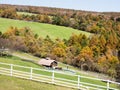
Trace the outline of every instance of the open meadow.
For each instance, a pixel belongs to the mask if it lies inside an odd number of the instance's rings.
[[[67,27],[59,26],[48,24],[33,22],[25,21],[15,20],[3,18],[0,18],[0,31],[4,32],[8,30],[11,26],[20,28],[29,27],[35,34],[37,33],[40,37],[45,38],[47,35],[51,37],[50,38],[54,39],[58,38],[63,39],[67,39],[73,34],[71,33],[77,34],[81,33],[87,35],[85,36],[89,36],[90,34],[90,33],[74,29]]]

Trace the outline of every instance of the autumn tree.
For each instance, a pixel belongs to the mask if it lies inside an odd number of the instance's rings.
[[[87,46],[83,48],[80,52],[80,54],[76,57],[76,61],[77,67],[78,65],[81,69],[92,70],[92,65],[94,60],[93,59],[93,52],[90,47]]]
[[[66,46],[63,41],[56,41],[56,45],[55,43],[53,50],[53,54],[58,56],[59,57],[65,57],[66,55]]]
[[[61,25],[62,19],[60,15],[57,15],[52,18],[52,23],[57,25]]]

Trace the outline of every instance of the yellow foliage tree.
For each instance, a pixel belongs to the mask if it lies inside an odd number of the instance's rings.
[[[57,57],[62,57],[66,56],[66,53],[65,49],[59,47],[55,47],[53,50],[53,54],[59,56]]]

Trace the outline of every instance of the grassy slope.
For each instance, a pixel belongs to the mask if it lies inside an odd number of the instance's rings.
[[[7,58],[3,57],[0,57],[0,62],[8,63],[11,64],[15,64],[25,66],[39,68],[44,68],[40,66],[31,62],[23,61],[19,58],[15,57],[8,57],[10,58],[6,57]],[[71,76],[67,75],[59,74],[56,73],[55,76],[59,78],[69,79],[72,80],[76,80],[77,82],[77,77],[75,76]],[[82,80],[80,81],[87,82],[100,85],[105,85],[105,86],[107,85],[103,82],[95,80],[93,82],[93,80],[82,78],[84,79],[80,79]],[[51,73],[47,72],[43,71],[45,72],[41,71],[34,71],[34,72],[39,74],[40,73],[43,75],[47,75],[51,76]],[[28,71],[29,73],[29,69],[25,69],[15,68],[13,69],[24,71]],[[82,74],[84,76],[90,76],[88,75]],[[76,74],[78,74],[82,75],[81,74],[79,71],[79,73]],[[2,67],[4,67],[3,65]],[[71,68],[73,68],[72,66]]]
[[[109,76],[102,74],[98,73],[100,74],[88,71],[82,71],[78,68],[73,66],[64,64],[60,62],[59,62],[58,66],[63,68],[66,69],[67,69],[67,67],[68,65],[68,69],[72,70],[76,72],[76,74],[79,74],[85,76],[94,77],[99,78],[97,77],[105,79],[110,78]],[[21,52],[16,52],[12,53],[13,55],[18,57],[22,59],[26,59],[26,61],[31,60],[37,62],[39,62],[37,61],[41,59],[40,58],[30,55],[32,54]],[[96,76],[93,76],[94,75]]]
[[[47,24],[37,23],[33,22],[29,22],[16,20],[6,19],[0,18],[0,31],[5,32],[5,30],[10,26],[14,26],[22,28],[21,27],[29,26],[33,31],[34,29],[34,32],[39,34],[40,36],[45,37],[47,35],[48,35],[54,39],[58,37],[62,39],[65,38],[67,39],[72,33],[80,33],[80,31],[72,29],[73,28],[70,28],[58,26]],[[11,58],[0,58],[0,62],[3,62],[15,64],[26,66],[33,67],[41,68],[41,67],[37,65],[30,62],[26,62],[22,61],[19,59],[15,57]],[[60,77],[67,78],[68,76],[55,75],[58,77]],[[100,85],[100,83],[104,85],[106,84],[102,82],[91,81],[94,82],[95,83],[99,83]],[[83,81],[87,82],[85,81],[92,82],[88,80],[86,80],[88,79],[85,79],[81,81]],[[87,36],[91,34],[84,32],[81,33],[85,33]],[[73,76],[73,80],[75,79]],[[69,76],[68,80],[70,78]],[[61,66],[63,66],[62,64]]]
[[[28,61],[24,61],[21,59],[17,57],[0,57],[0,62],[12,64],[15,64],[25,66],[39,68],[40,68],[42,67],[38,65]]]
[[[0,90],[73,90],[73,89],[62,87],[49,84],[37,82],[32,81],[28,80],[21,79],[13,77],[6,76],[0,75],[0,81],[3,81],[1,82],[0,83]]]
[[[39,61],[40,59],[40,58],[27,53],[21,52],[13,52],[12,55],[23,59],[30,60]]]
[[[72,33],[77,33],[75,34],[81,33],[86,34],[88,36],[91,34],[83,31],[82,31],[74,29],[67,27],[58,26],[54,25],[47,24],[34,22],[23,21],[15,20],[10,19],[0,18],[0,31],[5,32],[10,26],[19,27],[17,28],[30,27],[32,31],[33,29],[35,34],[36,32],[39,36],[40,34],[40,37],[44,37],[43,38],[47,36],[45,35],[48,35],[53,39],[59,38],[64,39],[64,38],[67,39],[71,36]]]

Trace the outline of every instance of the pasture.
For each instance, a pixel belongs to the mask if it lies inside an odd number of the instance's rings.
[[[74,34],[78,34],[81,33],[86,35],[87,36],[91,35],[90,33],[74,29],[67,27],[53,25],[49,24],[41,23],[34,22],[24,21],[9,19],[4,18],[0,18],[0,31],[3,32],[7,31],[11,26],[20,28],[27,27],[28,27],[32,30],[33,30],[34,33],[39,35],[40,37],[45,38],[47,35],[51,37],[50,38],[54,39],[58,38],[63,39],[68,39],[74,32]]]
[[[11,64],[15,64],[29,67],[38,68],[43,69],[43,67],[34,63],[28,61],[24,61],[21,59],[17,57],[13,57],[15,56],[11,57],[0,57],[0,62]],[[106,86],[107,84],[104,82],[97,80],[92,80],[88,78],[87,79],[85,74],[84,76],[83,73],[81,77],[83,78],[79,79],[84,83],[92,83],[93,84]],[[63,78],[64,79],[77,81],[77,76],[74,76],[74,73],[71,77],[71,75],[66,75],[68,74],[64,72],[64,74],[60,74],[58,71],[55,73],[55,77],[58,78]],[[49,76],[47,77],[51,77],[52,73],[51,74],[51,69],[49,73],[47,69],[47,71],[38,70],[34,70],[33,73],[44,75]],[[28,68],[22,68],[18,66],[19,67],[14,67],[15,70],[19,70],[25,72],[30,72],[30,69]],[[4,67],[9,68],[8,66],[4,65],[0,65],[0,67]],[[109,85],[112,87],[117,87],[113,84]],[[77,72],[77,75],[81,75],[80,73],[78,74]],[[88,77],[90,77],[90,76],[86,76]]]

